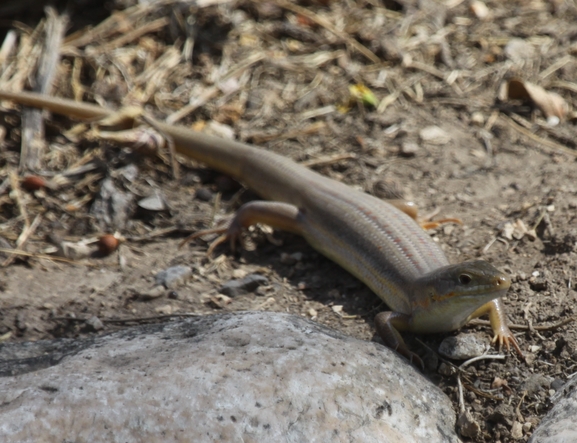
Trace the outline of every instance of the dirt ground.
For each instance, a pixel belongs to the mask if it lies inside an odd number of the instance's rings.
[[[439,211],[435,218],[458,217],[464,224],[445,224],[429,231],[453,263],[480,257],[511,274],[514,284],[505,299],[509,320],[526,328],[514,331],[526,356],[526,363],[511,353],[505,360],[481,360],[463,369],[464,405],[480,428],[468,441],[525,441],[550,407],[550,396],[576,372],[577,330],[574,323],[548,327],[575,317],[575,272],[577,264],[577,156],[574,106],[577,96],[577,4],[573,1],[486,1],[487,17],[477,1],[320,1],[289,3],[276,1],[203,1],[195,8],[171,2],[129,8],[79,33],[68,34],[61,47],[52,94],[113,106],[138,104],[157,117],[171,116],[181,124],[235,138],[282,154],[336,180],[382,197],[382,189],[395,186],[419,205],[421,215]],[[0,254],[0,334],[4,341],[24,341],[101,334],[140,323],[228,311],[261,310],[289,312],[305,316],[361,339],[374,339],[373,316],[386,307],[366,287],[292,234],[256,229],[250,233],[247,248],[234,255],[224,245],[207,258],[208,237],[178,248],[183,237],[231,214],[243,202],[255,197],[222,176],[182,158],[176,180],[167,155],[161,159],[134,153],[133,145],[103,141],[104,134],[63,136],[76,122],[59,116],[48,116],[45,138],[48,144],[35,174],[48,180],[49,187],[27,192],[25,182],[14,178],[20,163],[20,108],[4,101],[0,110],[0,246],[11,250],[26,227],[38,223],[20,248],[32,256]],[[44,29],[25,12],[14,10],[14,22],[2,22],[1,37],[13,28],[18,36],[11,53],[0,53],[0,89],[28,89],[36,71]],[[63,240],[75,243],[117,231],[127,239],[114,254],[62,262],[38,256],[51,254]],[[457,374],[439,357],[427,357],[426,375],[460,407]],[[102,208],[101,185],[107,178],[128,200],[126,221],[119,222]],[[248,294],[226,297],[217,292],[222,283],[254,273],[264,275],[269,283]],[[534,96],[512,99],[502,92],[511,79],[539,85],[556,105],[553,113]],[[155,292],[155,274],[176,264],[192,267],[190,280],[171,289]],[[424,356],[436,347],[446,335],[407,337],[410,346]],[[135,203],[158,192],[163,209],[143,209]],[[481,331],[489,342],[488,326],[468,326],[463,332]],[[91,166],[85,171],[73,172],[80,164]]]

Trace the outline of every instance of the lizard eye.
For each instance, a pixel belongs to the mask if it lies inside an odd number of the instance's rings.
[[[464,285],[468,285],[471,281],[472,279],[470,275],[466,274],[462,274],[460,275],[459,276],[459,282]]]

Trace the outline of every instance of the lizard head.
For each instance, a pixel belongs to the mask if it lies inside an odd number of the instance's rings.
[[[419,291],[413,298],[414,306],[413,317],[418,319],[419,329],[425,332],[440,332],[453,330],[463,325],[472,313],[484,304],[505,294],[511,285],[511,280],[507,275],[497,269],[486,261],[476,260],[448,266],[437,269],[418,279],[417,284]]]

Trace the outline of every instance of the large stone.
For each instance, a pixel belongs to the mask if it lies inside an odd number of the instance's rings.
[[[79,442],[279,442],[458,442],[454,430],[455,414],[447,397],[419,373],[391,351],[376,343],[357,340],[293,315],[261,312],[199,317],[171,323],[143,326],[89,339],[0,345],[0,438],[2,442],[74,441]]]
[[[573,443],[577,442],[577,424],[576,420],[577,414],[577,378],[573,378],[560,390],[555,395],[552,400],[555,404],[551,410],[543,419],[529,440],[529,443]]]

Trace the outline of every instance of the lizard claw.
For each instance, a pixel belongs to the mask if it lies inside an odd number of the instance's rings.
[[[418,367],[422,370],[426,369],[423,361],[416,353],[410,352],[410,356],[408,356],[410,363]]]
[[[409,360],[410,364],[416,366],[424,371],[425,367],[423,360],[415,353],[411,351],[404,345],[399,345],[392,349]]]
[[[498,331],[496,331],[491,341],[492,345],[498,342],[499,350],[502,350],[503,345],[507,348],[507,352],[511,352],[510,351],[511,344],[512,345],[519,357],[525,362],[525,357],[519,345],[517,340],[511,331],[507,326],[503,324],[500,327]]]

